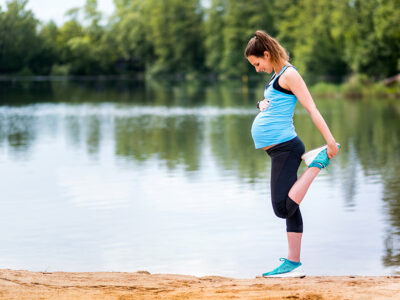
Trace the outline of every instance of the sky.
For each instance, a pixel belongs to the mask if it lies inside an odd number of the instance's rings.
[[[76,7],[83,7],[86,1],[84,0],[28,0],[27,8],[32,10],[36,18],[46,23],[51,20],[55,21],[58,26],[62,25],[68,18],[64,17],[65,12],[70,9]],[[98,9],[103,12],[105,17],[110,16],[114,9],[114,5],[113,0],[97,0],[98,4]],[[2,11],[6,10],[6,4],[7,0],[0,0],[0,5]]]

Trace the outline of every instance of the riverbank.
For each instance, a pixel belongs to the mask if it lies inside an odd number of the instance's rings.
[[[310,91],[313,96],[319,98],[323,97],[336,98],[345,98],[349,99],[360,98],[370,98],[381,99],[383,98],[400,99],[400,74],[381,81],[375,81],[364,76],[352,76],[345,82],[341,84],[336,84],[325,82],[319,82],[309,87]]]
[[[396,295],[400,295],[400,276],[311,276],[301,279],[294,278],[284,279],[275,278],[271,279],[260,278],[238,279],[216,276],[195,277],[195,276],[171,274],[151,274],[146,271],[139,271],[134,273],[118,272],[34,272],[19,270],[1,269],[0,274],[0,299],[121,299],[229,299],[316,299],[395,299]]]

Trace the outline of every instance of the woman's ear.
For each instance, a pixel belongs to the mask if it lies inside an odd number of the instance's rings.
[[[270,55],[268,51],[264,51],[264,56],[265,58],[269,58],[269,54]]]

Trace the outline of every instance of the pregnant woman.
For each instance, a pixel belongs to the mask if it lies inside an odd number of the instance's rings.
[[[303,199],[310,185],[321,169],[329,165],[331,159],[338,153],[340,146],[336,142],[327,125],[317,108],[310,94],[304,81],[294,66],[289,63],[289,57],[285,49],[273,38],[263,31],[258,30],[249,41],[245,50],[245,56],[258,72],[274,73],[264,91],[264,100],[258,103],[260,113],[255,117],[251,130],[256,149],[264,149],[271,158],[271,198],[274,211],[278,217],[286,219],[286,227],[288,242],[288,257],[279,259],[284,262],[275,269],[261,275],[265,277],[305,277],[300,260],[300,253],[303,228],[302,218],[299,206]],[[324,138],[327,144],[321,148],[315,149],[304,154],[305,149],[303,143],[297,135],[293,123],[293,114],[298,99],[310,116],[313,122]],[[302,157],[306,162],[308,169],[297,179],[297,173]]]

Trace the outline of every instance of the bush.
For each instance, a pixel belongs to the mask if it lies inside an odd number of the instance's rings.
[[[55,64],[54,66],[53,64],[50,74],[52,76],[65,76],[69,75],[70,71],[70,65],[66,64],[62,65],[59,65]]]
[[[358,98],[363,96],[363,91],[368,84],[368,80],[366,76],[360,74],[356,74],[351,76],[347,82],[342,85],[342,93],[345,97]]]
[[[32,76],[34,75],[31,69],[27,66],[26,66],[18,72],[17,73],[18,76]]]
[[[314,95],[323,96],[335,96],[339,94],[340,94],[341,90],[340,86],[336,84],[329,83],[323,82],[319,82],[311,87],[310,89],[310,93]]]

